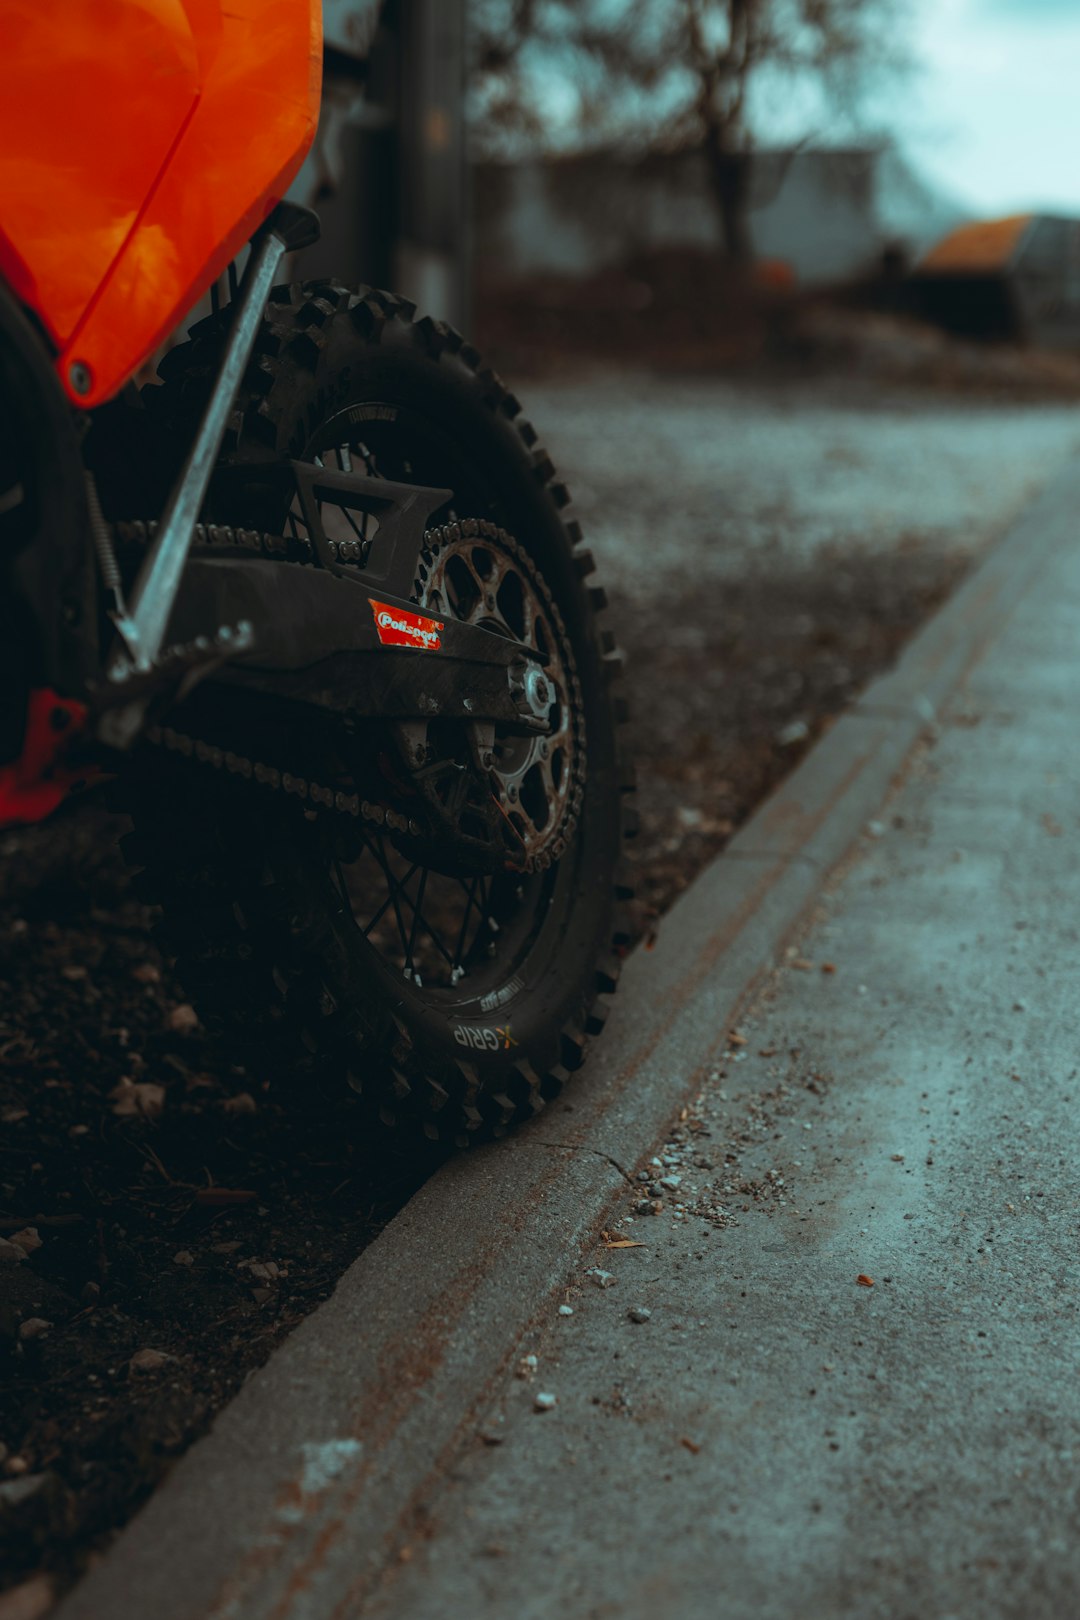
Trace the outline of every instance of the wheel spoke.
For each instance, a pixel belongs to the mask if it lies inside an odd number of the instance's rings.
[[[402,886],[393,873],[382,850],[383,836],[379,834],[379,850],[370,841],[368,845],[381,868],[390,888],[390,896],[397,922],[400,942],[403,950],[407,952],[406,929],[398,899],[399,893],[409,899]],[[406,883],[416,869],[414,864],[405,880]]]
[[[417,927],[426,935],[446,962],[452,966],[452,958],[435,932],[417,909],[417,904],[403,887],[400,894],[413,911],[413,927],[410,931],[410,955],[411,957],[412,934]],[[421,868],[423,874],[418,899],[422,901],[422,892],[430,869]],[[409,876],[419,868],[414,866],[411,870]]]
[[[369,938],[371,933],[388,910],[391,904],[391,897],[389,894],[367,926],[361,929],[365,938]]]
[[[347,885],[339,857],[335,854],[333,858],[333,865],[340,896],[344,905],[351,912],[351,906],[348,895]]]
[[[346,521],[358,538],[362,543],[366,542],[366,534],[364,529],[355,522],[348,508],[341,506],[340,510]],[[366,514],[364,514],[365,520],[365,528],[366,526]]]
[[[428,868],[423,868],[419,882],[417,898],[413,905],[413,915],[406,955],[406,971],[413,970],[413,956],[417,926],[422,920],[422,910],[428,875]],[[406,891],[405,898],[409,899]]]
[[[469,920],[474,906],[476,889],[479,879],[474,877],[471,885],[462,885],[466,891],[467,901],[453,958],[452,969],[454,971],[461,967],[461,956],[464,945]]]

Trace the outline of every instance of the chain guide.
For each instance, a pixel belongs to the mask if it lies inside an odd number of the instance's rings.
[[[423,610],[463,618],[544,652],[549,664],[529,699],[535,711],[553,716],[553,730],[545,737],[500,736],[497,726],[478,723],[468,726],[474,767],[507,830],[505,867],[525,872],[546,870],[564,854],[580,813],[585,779],[585,724],[581,689],[561,614],[547,585],[515,538],[489,521],[467,519],[428,529],[424,534],[413,598]],[[312,812],[323,812],[365,822],[408,839],[431,838],[429,829],[391,804],[334,788],[303,773],[219,745],[168,725],[153,725],[144,732],[148,742],[199,764],[301,801]],[[239,551],[277,561],[315,564],[314,547],[304,534],[279,535],[229,525],[198,524],[192,554]],[[426,723],[395,726],[402,755],[417,785],[430,778],[438,764]],[[115,524],[114,535],[120,547],[144,547],[155,537],[156,522],[131,521]],[[329,540],[336,561],[363,569],[369,544],[357,538]]]

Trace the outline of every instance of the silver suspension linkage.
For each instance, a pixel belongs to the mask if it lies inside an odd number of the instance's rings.
[[[113,658],[108,671],[110,681],[120,683],[132,673],[151,670],[161,651],[204,501],[239,385],[250,359],[266,305],[283,255],[317,240],[318,223],[314,214],[290,204],[280,204],[252,245],[251,256],[241,284],[218,378],[185,464],[156,530],[154,541],[134,583],[127,615],[115,621],[124,649]],[[144,716],[144,704],[137,703],[109,714],[108,741],[115,746],[127,746],[139,732]]]

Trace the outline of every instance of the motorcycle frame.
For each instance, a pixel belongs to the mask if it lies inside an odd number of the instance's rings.
[[[387,647],[379,634],[378,610],[416,615],[412,593],[426,526],[451,493],[288,461],[270,473],[296,493],[311,540],[313,566],[246,557],[190,557],[192,541],[241,376],[251,355],[269,288],[282,255],[313,238],[318,224],[307,211],[283,203],[257,237],[238,294],[220,372],[185,462],[129,595],[111,615],[118,636],[103,666],[96,632],[100,591],[77,437],[31,327],[8,300],[8,311],[28,380],[32,374],[42,442],[67,442],[69,521],[63,526],[67,556],[60,559],[66,601],[80,604],[77,612],[56,614],[56,554],[40,543],[25,550],[21,593],[37,625],[53,632],[35,676],[49,688],[66,691],[88,703],[87,729],[112,749],[129,747],[143,730],[151,710],[208,675],[227,676],[232,684],[359,717],[428,720],[440,715],[540,732],[544,722],[526,698],[525,669],[547,663],[545,657],[476,626],[441,619],[438,649]],[[322,525],[319,505],[329,501],[375,517],[379,525],[364,569],[345,569],[335,561]]]
[[[41,758],[53,770],[76,731],[113,749],[131,747],[156,710],[209,674],[223,675],[246,686],[358,715],[422,721],[440,714],[538,732],[545,724],[529,668],[547,660],[479,627],[446,620],[435,646],[388,647],[379,628],[379,611],[408,616],[426,521],[451,495],[293,464],[288,469],[311,536],[314,568],[242,558],[191,559],[191,549],[228,420],[282,257],[316,239],[319,223],[309,211],[275,200],[310,145],[319,98],[320,0],[230,0],[230,7],[138,0],[76,0],[72,18],[103,28],[102,6],[114,20],[110,66],[133,91],[159,147],[189,92],[195,96],[132,229],[94,292],[92,280],[105,266],[97,237],[79,257],[56,190],[79,180],[91,210],[101,201],[92,182],[123,181],[135,204],[141,152],[128,173],[105,106],[98,134],[64,148],[77,159],[37,177],[36,213],[14,180],[0,232],[0,384],[24,413],[23,430],[39,461],[40,506],[36,536],[7,561],[31,664],[20,680],[26,730],[14,777],[37,760],[28,787],[40,786]],[[252,250],[234,303],[218,379],[127,602],[112,540],[80,451],[89,408],[110,399],[187,306],[185,299],[206,290],[246,238]],[[66,34],[44,80],[35,44],[41,13],[26,0],[0,0],[13,15],[14,94],[0,109],[0,164],[23,161],[28,139],[70,134],[63,87],[79,102]],[[379,531],[365,569],[339,568],[323,531],[317,505],[328,500],[379,515]],[[236,108],[260,105],[275,73],[283,76],[269,130],[209,187],[209,146],[236,135]],[[122,291],[152,256],[154,308],[135,300],[133,322]],[[140,61],[168,68],[160,108],[137,78]],[[164,225],[173,226],[168,255],[152,254]],[[100,645],[106,601],[114,632],[111,646]],[[64,719],[51,741],[40,733],[50,714]],[[0,823],[11,781],[0,767]],[[276,33],[266,25],[268,9],[281,21]]]

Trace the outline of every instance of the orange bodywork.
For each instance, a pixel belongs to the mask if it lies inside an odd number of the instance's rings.
[[[72,400],[85,408],[100,404],[119,390],[232,259],[283,195],[310,145],[319,115],[322,0],[0,0],[0,42],[5,89],[0,101],[0,272],[18,299],[35,313],[56,346],[58,375]]]

